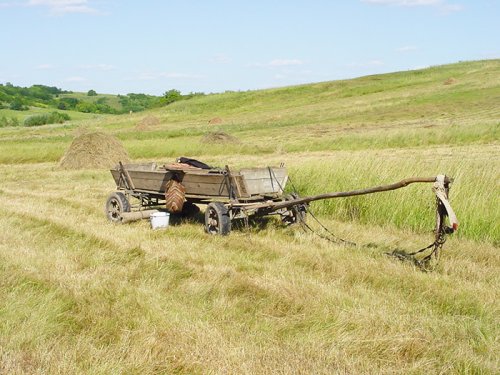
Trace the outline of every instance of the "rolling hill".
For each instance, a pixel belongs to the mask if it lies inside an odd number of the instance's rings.
[[[0,300],[0,373],[204,373],[427,374],[498,374],[500,257],[499,182],[500,158],[500,59],[452,64],[411,71],[266,90],[205,95],[139,113],[100,116],[33,128],[9,127],[0,130]],[[460,230],[446,241],[438,265],[429,273],[385,255],[394,250],[415,251],[433,240],[435,201],[430,186],[412,186],[389,193],[314,203],[311,209],[334,235],[356,243],[355,247],[329,241],[299,228],[285,228],[276,220],[255,220],[250,228],[235,228],[228,237],[206,235],[199,218],[174,218],[166,231],[151,231],[147,221],[115,226],[105,221],[103,206],[107,196],[115,187],[108,170],[61,170],[56,164],[76,135],[96,130],[116,135],[135,161],[169,161],[178,156],[194,156],[210,164],[235,168],[286,163],[294,187],[303,195],[365,187],[396,181],[409,176],[435,176],[441,172],[454,177],[450,198],[460,221]],[[308,223],[321,234],[322,228],[311,219]],[[210,135],[227,134],[230,142]]]

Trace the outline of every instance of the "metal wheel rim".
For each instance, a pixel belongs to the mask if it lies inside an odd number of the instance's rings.
[[[216,210],[210,207],[208,208],[209,212],[207,223],[207,232],[213,234],[217,234],[219,231],[219,225],[218,216]]]
[[[108,214],[109,218],[113,221],[119,221],[121,217],[121,213],[122,211],[120,202],[116,198],[112,198],[109,202],[108,209]]]

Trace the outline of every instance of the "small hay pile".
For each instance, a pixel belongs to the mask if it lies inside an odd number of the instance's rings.
[[[451,85],[456,83],[458,81],[455,78],[451,77],[449,78],[442,83],[445,85]]]
[[[91,169],[112,168],[120,161],[125,163],[129,162],[129,157],[121,142],[113,136],[99,132],[82,134],[75,138],[70,146],[60,161],[59,166],[64,169]]]
[[[214,132],[211,132],[206,134],[202,137],[201,142],[205,144],[213,144],[234,143],[240,143],[240,141],[235,137],[228,134],[224,132],[218,131]]]
[[[211,119],[208,122],[208,124],[213,125],[220,124],[224,123],[223,122],[222,118],[218,117],[215,117]]]
[[[140,130],[147,130],[159,124],[161,122],[160,121],[157,117],[152,115],[148,115],[136,124],[135,129]]]

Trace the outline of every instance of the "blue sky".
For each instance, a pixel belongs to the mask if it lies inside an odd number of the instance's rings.
[[[500,58],[500,0],[273,0],[230,1],[226,0],[142,0],[0,0],[0,29],[1,33],[0,82],[24,86],[44,84],[76,91],[95,90],[102,93],[119,93],[140,92],[159,95],[172,88],[187,92],[221,92],[227,90],[248,90],[355,77],[369,74],[405,70],[466,60]]]

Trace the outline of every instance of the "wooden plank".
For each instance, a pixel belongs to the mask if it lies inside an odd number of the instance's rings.
[[[240,170],[240,174],[249,179],[255,179],[270,178],[271,174],[268,168],[259,168],[257,169],[242,169]],[[283,177],[288,174],[286,168],[276,168],[272,167],[270,168],[275,176],[279,179],[283,178]]]
[[[131,164],[125,164],[123,165],[125,169],[126,169],[129,171],[133,170],[148,171],[155,171],[157,167],[157,164],[154,162],[149,162],[151,163]]]
[[[240,175],[237,175],[233,176],[234,185],[236,186],[237,193],[237,197],[239,198],[243,198],[250,197],[250,193],[249,195],[248,190],[244,177]]]
[[[168,182],[172,177],[172,172],[162,172],[148,171],[150,172],[143,171],[129,170],[129,174],[134,183],[136,189],[143,190],[149,190],[163,192],[165,191],[165,187]]]
[[[197,174],[192,174],[188,172],[183,176],[182,181],[182,182],[187,181],[193,183],[204,183],[219,184],[223,183],[225,179],[225,175],[213,174],[207,174],[203,175]]]
[[[242,169],[239,173],[244,177],[247,188],[247,192],[251,195],[277,193],[282,193],[282,188],[284,189],[288,176],[285,168],[263,168],[258,169]]]
[[[244,177],[251,194],[259,193],[280,192],[280,186],[284,188],[287,178],[287,172],[285,168],[262,168],[258,169],[241,169],[240,174]]]
[[[183,184],[186,189],[186,194],[200,195],[213,196],[219,196],[228,197],[229,195],[226,184],[209,184],[197,183],[183,182]]]

